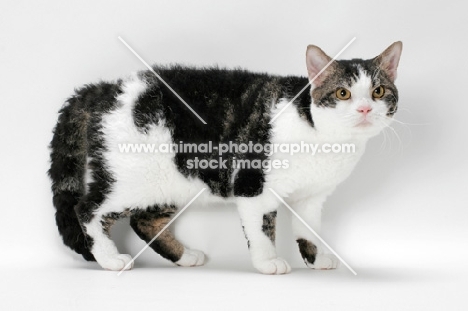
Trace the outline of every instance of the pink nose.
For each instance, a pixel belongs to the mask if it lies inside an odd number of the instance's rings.
[[[362,106],[358,108],[357,111],[364,114],[365,115],[367,115],[371,110],[372,112],[372,108],[369,106]]]

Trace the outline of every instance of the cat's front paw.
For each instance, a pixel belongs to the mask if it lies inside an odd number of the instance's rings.
[[[310,264],[306,259],[306,264],[309,268],[314,269],[326,270],[335,269],[339,267],[340,262],[336,256],[332,254],[317,254],[315,260],[313,264]]]
[[[258,262],[254,263],[254,267],[259,271],[264,274],[286,274],[290,272],[291,272],[291,268],[287,261],[279,257],[272,259]]]
[[[111,256],[107,256],[104,258],[96,258],[101,267],[106,270],[115,271],[120,271],[125,268],[125,270],[129,270],[133,268],[134,264],[134,263],[131,256],[127,254],[117,254],[119,255]]]
[[[199,266],[203,265],[205,261],[205,254],[201,251],[197,250],[185,249],[183,254],[181,258],[176,262],[175,263],[180,266],[188,267]]]

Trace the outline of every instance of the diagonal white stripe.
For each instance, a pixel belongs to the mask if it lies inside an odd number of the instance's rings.
[[[165,82],[154,70],[151,66],[140,57],[140,55],[135,52],[126,42],[126,41],[119,36],[118,38],[135,56],[153,73],[170,91],[195,115],[202,123],[206,125],[207,124],[191,107],[187,102],[183,99],[172,89],[170,85]]]
[[[292,100],[291,100],[273,117],[269,123],[270,124],[271,124],[289,107],[294,101],[301,94],[311,85],[313,81],[329,67],[333,61],[334,61],[352,44],[356,39],[356,37],[353,37],[350,42],[337,53],[330,62],[328,62],[324,68],[318,72],[316,76],[310,80],[308,84],[303,87],[296,96],[294,96]]]
[[[146,244],[138,254],[134,256],[130,262],[118,273],[119,277],[122,273],[124,271],[148,248],[150,244],[156,240],[176,219],[202,194],[202,192],[206,190],[206,188],[203,188],[197,195],[180,210],[158,233],[155,237],[153,237],[151,241]]]
[[[341,257],[312,229],[295,211],[271,188],[268,189],[288,208],[292,213],[295,216],[320,240],[320,242],[324,244],[341,262],[355,275],[357,275],[357,274]]]

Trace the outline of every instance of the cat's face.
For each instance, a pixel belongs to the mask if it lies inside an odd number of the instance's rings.
[[[395,42],[381,54],[373,59],[367,60],[356,59],[350,60],[333,61],[321,74],[317,75],[332,59],[316,46],[309,46],[307,52],[307,67],[309,75],[309,79],[312,83],[311,94],[312,98],[311,111],[314,125],[318,130],[332,135],[345,137],[350,136],[359,136],[370,137],[379,133],[382,129],[390,124],[393,116],[397,109],[398,95],[397,89],[394,84],[397,74],[397,68],[402,49],[402,42]]]

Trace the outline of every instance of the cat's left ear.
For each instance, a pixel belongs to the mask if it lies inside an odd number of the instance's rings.
[[[394,82],[397,76],[397,70],[402,50],[402,41],[397,41],[388,47],[385,51],[375,58],[374,57],[374,62],[376,62],[381,69],[388,75],[392,82]]]
[[[318,47],[314,45],[308,45],[306,53],[306,62],[308,73],[309,81],[314,81],[311,83],[316,86],[320,86],[323,82],[333,71],[335,63],[330,61],[333,59],[327,55]],[[330,66],[327,69],[327,63],[331,62]]]

